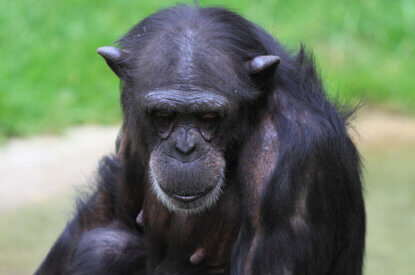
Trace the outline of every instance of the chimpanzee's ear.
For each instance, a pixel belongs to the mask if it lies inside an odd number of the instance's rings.
[[[115,47],[107,46],[103,47],[101,47],[97,49],[97,53],[101,55],[105,60],[108,65],[117,76],[121,79],[126,76],[125,75],[125,61],[128,55],[128,53],[126,50],[122,50]]]
[[[253,79],[256,84],[260,86],[264,85],[268,78],[273,75],[280,62],[280,57],[272,55],[266,55],[262,56],[258,56],[246,62],[246,66],[248,73]]]
[[[262,73],[268,70],[275,70],[280,62],[280,57],[272,55],[265,55],[263,56],[259,56],[254,58],[246,63],[247,68],[250,75],[254,75]]]

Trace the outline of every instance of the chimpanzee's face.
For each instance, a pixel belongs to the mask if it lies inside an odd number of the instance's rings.
[[[151,122],[147,126],[153,129],[148,129],[154,135],[146,135],[150,151],[149,168],[149,173],[153,191],[165,206],[173,211],[183,211],[192,213],[199,212],[213,205],[219,197],[224,180],[226,165],[223,152],[226,146],[221,138],[221,131],[226,123],[230,111],[228,100],[222,95],[209,92],[199,91],[159,90],[146,94],[141,100],[147,116]]]
[[[214,205],[218,199],[225,180],[225,156],[233,140],[242,140],[241,133],[244,129],[246,112],[241,111],[245,105],[262,94],[261,85],[257,85],[264,76],[272,74],[279,63],[279,57],[270,55],[254,56],[258,51],[243,57],[237,49],[246,44],[244,39],[235,41],[235,35],[223,36],[223,27],[229,28],[232,35],[233,26],[222,25],[214,27],[209,23],[203,25],[189,25],[185,19],[182,23],[174,22],[175,28],[151,28],[145,23],[136,27],[123,39],[124,49],[118,49],[114,47],[103,47],[98,50],[111,68],[122,80],[122,102],[124,114],[124,122],[133,142],[143,146],[138,156],[148,160],[147,171],[153,190],[162,203],[170,210],[192,213],[200,212]]]

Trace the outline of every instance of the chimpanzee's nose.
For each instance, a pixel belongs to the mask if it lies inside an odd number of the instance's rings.
[[[191,128],[180,127],[175,130],[173,134],[174,137],[172,147],[173,151],[171,156],[180,161],[184,163],[192,162],[199,157],[201,153],[199,149],[198,143],[198,138],[200,138],[200,134],[198,135],[197,129]]]
[[[180,133],[175,145],[176,149],[179,153],[184,155],[188,155],[195,151],[196,145],[194,134],[192,130],[184,129],[180,129]]]

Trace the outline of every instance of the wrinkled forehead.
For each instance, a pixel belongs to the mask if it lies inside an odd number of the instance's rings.
[[[187,91],[163,89],[162,90],[154,91],[142,96],[142,100],[140,100],[144,106],[146,110],[165,110],[186,112],[190,113],[195,112],[216,112],[223,116],[229,112],[230,105],[227,98],[219,94],[206,91]]]

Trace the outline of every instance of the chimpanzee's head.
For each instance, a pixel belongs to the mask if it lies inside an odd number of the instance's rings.
[[[136,143],[145,159],[147,172],[153,190],[164,205],[172,211],[199,212],[212,206],[219,198],[225,179],[227,161],[225,156],[234,140],[241,139],[246,117],[243,107],[261,97],[265,90],[264,75],[272,75],[279,62],[279,57],[270,55],[253,32],[255,26],[233,13],[213,8],[196,8],[185,6],[179,6],[172,9],[163,10],[143,20],[119,40],[120,48],[110,47],[99,48],[98,53],[103,56],[110,67],[120,78],[122,83],[122,95],[121,99],[124,115],[124,126],[127,130],[130,142]]]

